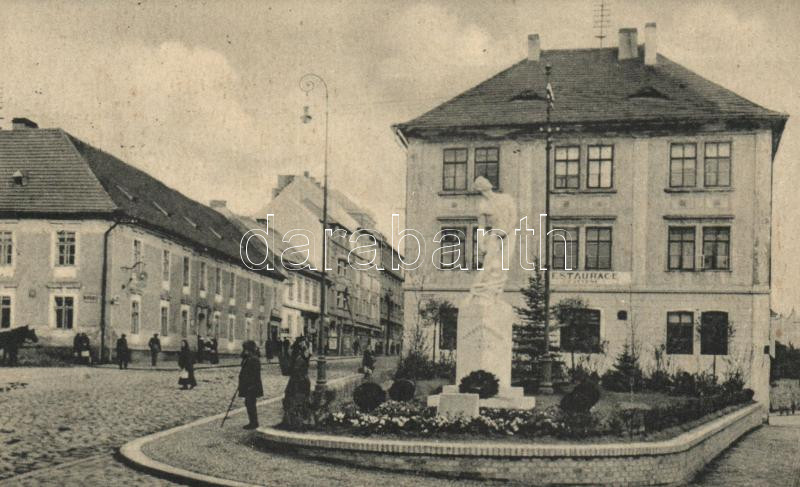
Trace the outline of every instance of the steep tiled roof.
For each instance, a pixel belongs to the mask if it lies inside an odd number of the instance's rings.
[[[186,244],[242,265],[239,249],[242,232],[222,214],[181,194],[142,171],[101,150],[97,149],[59,129],[30,129],[26,130],[0,131],[0,179],[4,189],[0,194],[0,212],[20,216],[44,214],[55,216],[105,215],[109,218],[120,218],[171,235]],[[26,185],[13,187],[12,174],[19,169],[26,175]],[[281,272],[273,272],[272,277],[283,279]],[[262,257],[251,253],[253,260],[260,261]]]
[[[32,129],[26,130],[0,131],[0,211],[7,213],[21,212],[34,213],[46,213],[55,210],[61,213],[84,213],[88,212],[105,213],[114,211],[117,207],[113,200],[104,190],[98,180],[74,148],[63,131],[56,129]],[[14,186],[12,176],[17,171],[21,171],[25,179],[23,186]]]
[[[539,62],[524,60],[415,119],[396,126],[408,135],[413,135],[415,130],[538,125],[545,123],[546,111],[545,91],[546,81],[544,67],[548,64],[552,65],[551,82],[555,96],[555,107],[552,113],[552,120],[561,124],[580,124],[622,122],[714,121],[734,119],[755,119],[768,121],[783,127],[786,115],[762,107],[698,75],[661,55],[654,66],[645,65],[641,45],[639,57],[619,62],[617,48],[607,48],[542,51]]]

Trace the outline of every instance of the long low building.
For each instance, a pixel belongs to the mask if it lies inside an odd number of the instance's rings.
[[[0,302],[3,308],[0,330],[23,325],[33,326],[45,347],[71,347],[76,333],[86,333],[97,356],[102,342],[107,351],[124,332],[132,350],[146,350],[149,337],[159,332],[163,351],[176,351],[184,338],[195,348],[199,336],[217,337],[220,353],[237,351],[244,339],[265,339],[272,321],[280,321],[281,293],[277,292],[286,276],[277,264],[273,270],[253,271],[240,261],[241,231],[220,213],[185,196],[117,158],[82,141],[60,129],[40,129],[28,119],[14,119],[13,130],[0,131],[0,248]]]

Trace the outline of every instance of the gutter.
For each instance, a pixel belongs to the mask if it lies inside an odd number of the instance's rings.
[[[112,230],[120,224],[120,220],[114,220],[113,224],[104,232],[103,239],[103,257],[101,279],[101,299],[100,322],[100,353],[99,360],[102,364],[104,360],[107,320],[107,298],[108,268],[108,251],[109,237]]]
[[[397,126],[393,126],[392,128],[395,136],[395,140],[397,140],[404,150],[408,148],[408,141],[402,132],[402,130]]]

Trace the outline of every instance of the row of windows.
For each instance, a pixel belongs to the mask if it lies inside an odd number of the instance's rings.
[[[731,187],[731,142],[706,142],[702,144],[703,150],[703,164],[702,168],[703,186],[707,188]],[[669,151],[669,188],[695,188],[698,184],[698,164],[697,143],[671,143]],[[610,189],[614,187],[614,145],[597,144],[587,146],[585,189]],[[552,185],[553,189],[572,189],[576,190],[581,188],[581,145],[555,147],[553,162],[554,175]],[[442,189],[446,191],[468,190],[468,167],[469,151],[465,148],[449,148],[443,150]],[[472,181],[483,175],[492,183],[495,190],[499,189],[499,178],[500,164],[498,147],[474,148]]]
[[[613,231],[611,226],[587,226],[575,227],[559,227],[553,234],[551,241],[551,265],[553,269],[578,270],[580,266],[580,246],[582,233],[584,238],[583,257],[583,270],[613,270]],[[439,248],[441,269],[477,269],[481,266],[478,241],[477,226],[446,226],[441,229],[442,237]],[[702,250],[699,270],[730,270],[730,226],[704,226],[699,229],[702,233]],[[697,270],[695,244],[697,229],[693,226],[669,226],[668,231],[668,270],[692,271]],[[470,266],[466,262],[468,255],[466,234],[472,228],[472,256]]]
[[[287,302],[296,302],[313,306],[319,306],[320,296],[320,290],[319,283],[312,279],[296,274],[292,274],[289,279],[288,286],[286,290],[286,298]]]

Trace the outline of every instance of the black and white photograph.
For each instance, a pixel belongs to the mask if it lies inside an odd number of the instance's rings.
[[[788,0],[0,0],[0,487],[79,486],[408,486],[800,486],[800,250],[800,126],[800,2]]]

